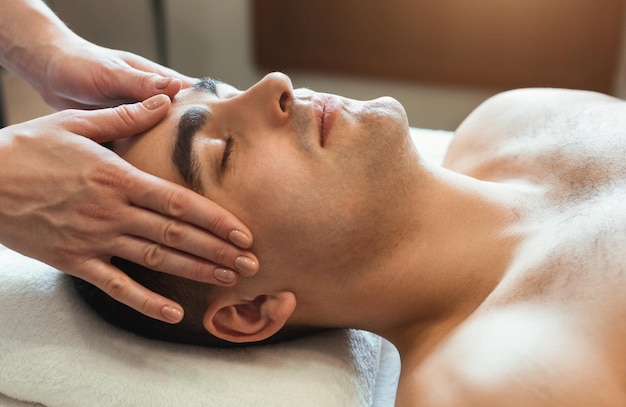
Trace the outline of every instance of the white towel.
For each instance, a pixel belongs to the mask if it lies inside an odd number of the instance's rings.
[[[76,295],[71,280],[54,269],[0,246],[0,393],[7,397],[4,405],[17,400],[43,404],[48,407],[97,406],[286,406],[371,406],[381,343],[379,338],[366,332],[352,330],[334,331],[283,344],[241,349],[213,349],[148,340],[115,328],[101,320],[87,308]]]

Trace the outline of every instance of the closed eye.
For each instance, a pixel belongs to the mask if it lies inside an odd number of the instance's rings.
[[[229,136],[226,141],[221,163],[221,167],[222,169],[226,169],[227,168],[232,154],[234,142],[232,136]]]

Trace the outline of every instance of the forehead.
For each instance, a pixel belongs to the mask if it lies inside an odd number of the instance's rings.
[[[206,77],[199,80],[192,87],[181,90],[173,99],[173,107],[183,106],[187,104],[196,103],[205,103],[230,97],[235,94],[240,93],[240,90],[226,83]]]
[[[196,105],[201,106],[206,106],[212,102],[218,100],[218,97],[216,93],[212,93],[204,90],[198,90],[194,88],[188,88],[180,91],[172,100],[172,104],[170,112],[175,114],[170,116],[178,117],[181,115],[192,106]]]

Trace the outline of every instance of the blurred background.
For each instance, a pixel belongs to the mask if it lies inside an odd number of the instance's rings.
[[[359,99],[369,99],[384,95],[393,96],[404,104],[412,126],[453,131],[467,114],[488,97],[500,91],[519,87],[546,86],[596,90],[626,98],[626,32],[624,28],[626,0],[388,0],[384,2],[363,0],[321,0],[309,1],[275,0],[51,0],[47,3],[73,30],[85,38],[100,45],[127,50],[160,62],[191,76],[211,76],[244,89],[272,70],[280,70],[290,75],[295,87],[305,87]],[[20,80],[4,71],[2,77],[5,116],[10,123],[26,120],[52,111]]]

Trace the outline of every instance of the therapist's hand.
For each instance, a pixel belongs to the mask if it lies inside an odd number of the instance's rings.
[[[120,257],[155,270],[214,284],[233,286],[241,275],[252,276],[258,271],[258,260],[246,249],[252,245],[251,233],[240,221],[211,201],[183,187],[143,173],[98,143],[139,133],[155,125],[166,113],[171,101],[166,95],[158,95],[142,103],[92,111],[67,110],[0,130],[0,243],[95,285],[119,301],[151,317],[173,323],[182,320],[183,311],[179,304],[150,291],[132,280],[109,262],[112,256]]]
[[[37,57],[45,62],[45,69],[38,71],[38,76],[32,77],[31,83],[49,105],[59,110],[69,108],[91,109],[114,106],[124,103],[144,100],[156,94],[165,94],[172,97],[182,88],[192,86],[194,79],[129,52],[101,47],[75,36],[70,36],[61,47],[47,46],[42,51],[44,56]]]

